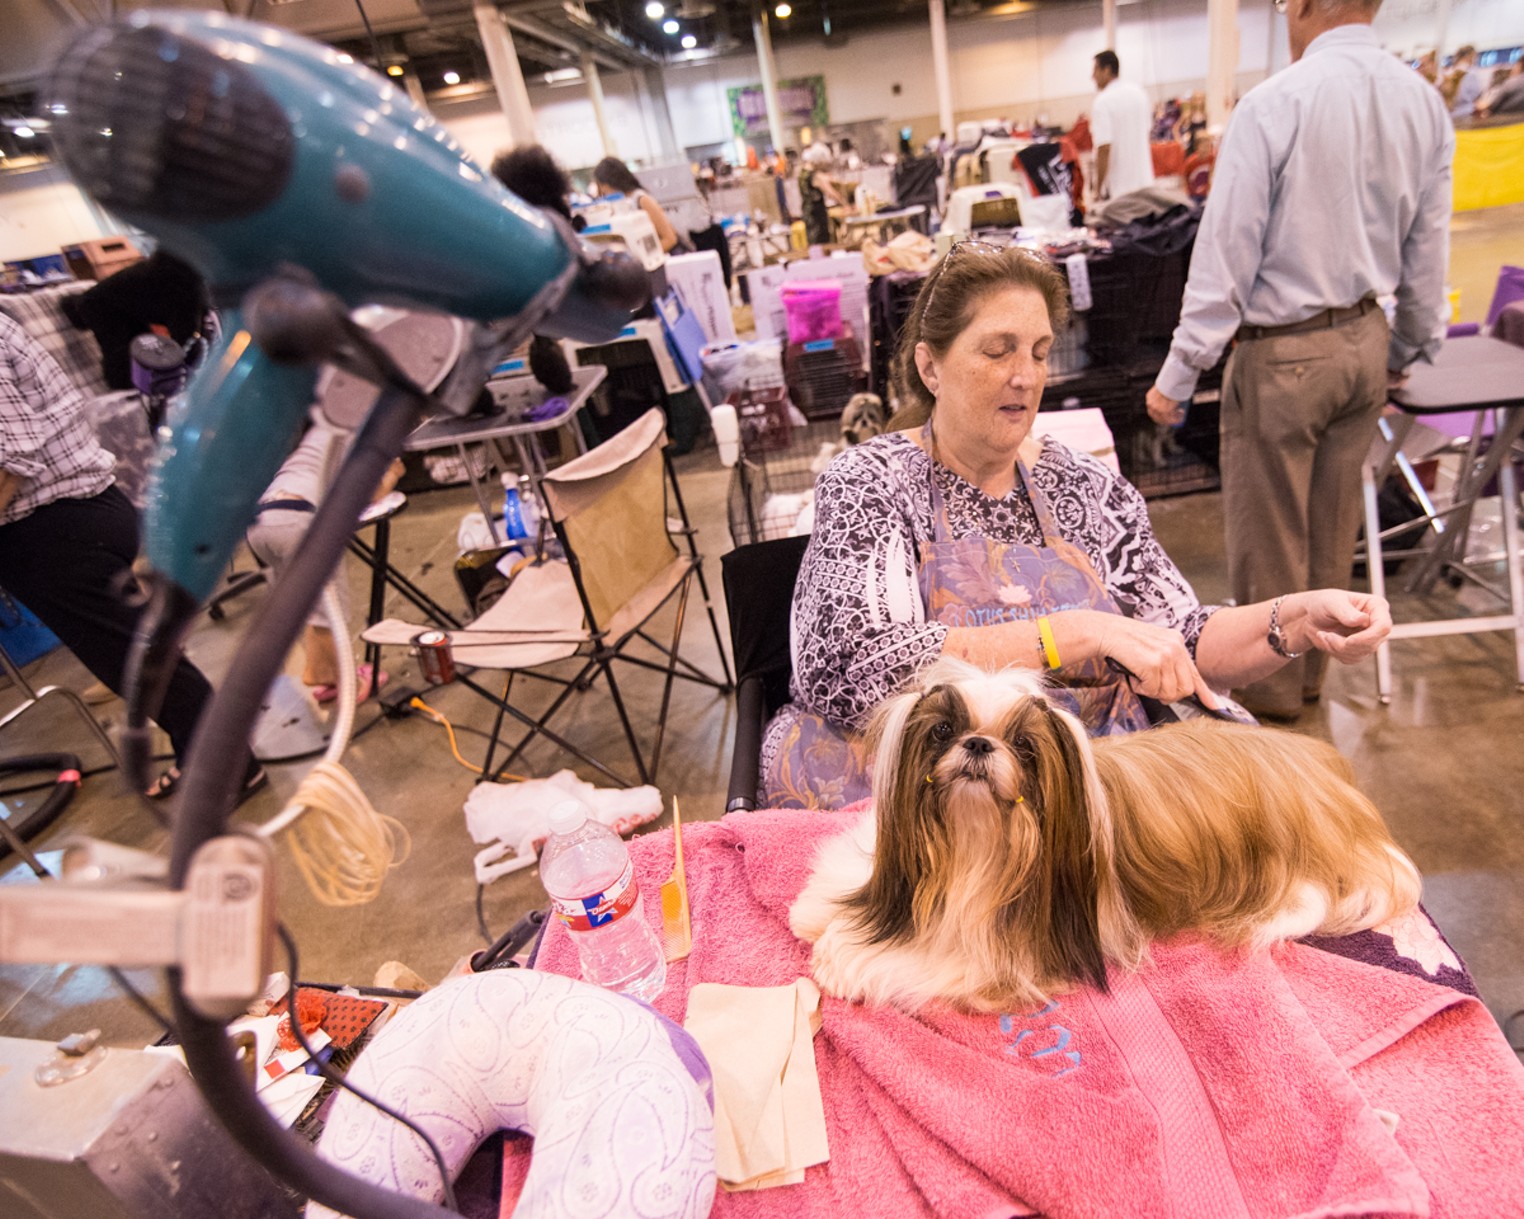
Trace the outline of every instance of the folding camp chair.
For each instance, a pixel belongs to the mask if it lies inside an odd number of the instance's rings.
[[[463,629],[448,631],[460,681],[498,708],[483,776],[498,779],[535,737],[542,736],[625,787],[629,780],[548,726],[573,693],[587,690],[602,676],[635,760],[639,783],[651,783],[657,774],[674,680],[679,677],[728,693],[732,688],[730,671],[691,527],[674,473],[664,453],[666,434],[661,410],[653,409],[597,448],[544,475],[540,483],[548,518],[567,558],[535,562],[519,570],[497,603]],[[612,667],[615,660],[663,673],[665,679],[649,757],[642,751]],[[697,578],[722,668],[723,680],[712,677],[678,655],[690,589]],[[534,717],[512,702],[512,678],[521,673],[563,687],[546,710]],[[365,631],[364,638],[377,643],[408,643],[423,627],[392,619]],[[646,631],[651,619],[675,596],[676,614],[670,645],[655,639]],[[493,765],[505,718],[515,719],[528,730],[493,771]],[[480,669],[501,669],[511,676],[501,697],[480,684]],[[547,667],[578,658],[582,667],[570,678],[547,671]],[[659,652],[660,662],[630,653],[637,639]]]

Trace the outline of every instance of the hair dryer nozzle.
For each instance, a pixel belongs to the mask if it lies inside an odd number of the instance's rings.
[[[49,84],[55,144],[68,169],[85,190],[107,206],[128,213],[173,219],[228,220],[257,213],[282,194],[293,169],[294,141],[290,123],[278,103],[243,64],[220,57],[203,44],[151,24],[139,27],[118,23],[88,28],[61,54]]]

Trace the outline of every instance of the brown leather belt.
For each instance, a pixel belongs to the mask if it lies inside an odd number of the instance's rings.
[[[1336,327],[1365,315],[1380,307],[1374,298],[1367,297],[1353,306],[1327,309],[1299,322],[1278,326],[1263,326],[1247,325],[1240,327],[1235,336],[1238,340],[1267,338],[1293,335]]]

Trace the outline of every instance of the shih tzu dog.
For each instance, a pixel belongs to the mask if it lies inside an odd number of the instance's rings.
[[[1313,933],[1342,936],[1408,913],[1419,899],[1419,872],[1392,840],[1376,807],[1353,786],[1348,765],[1329,745],[1289,733],[1203,719],[1091,742],[1077,718],[1049,703],[1037,674],[1016,669],[993,674],[950,659],[927,669],[917,687],[880,707],[870,729],[874,807],[852,830],[822,845],[809,880],[789,912],[793,932],[812,944],[814,980],[836,997],[913,1009],[935,999],[978,1011],[1036,1003],[1085,983],[1105,989],[1107,964],[1136,969],[1150,941],[1193,930],[1227,947],[1253,950]]]
[[[864,392],[852,395],[843,410],[840,420],[840,432],[844,446],[853,446],[880,434],[886,430],[888,416],[881,398],[875,394]]]

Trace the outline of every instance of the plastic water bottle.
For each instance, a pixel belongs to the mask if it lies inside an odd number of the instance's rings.
[[[515,486],[512,474],[503,474],[502,479],[504,490],[504,501],[502,519],[504,536],[509,542],[522,541],[533,543],[538,534],[539,512],[527,476],[520,479]]]
[[[518,494],[521,517],[525,531],[525,536],[533,545],[539,537],[542,513],[534,487],[528,475],[520,475],[518,486]]]
[[[583,980],[648,1002],[658,996],[666,980],[666,963],[658,936],[644,917],[642,900],[626,845],[612,829],[589,817],[580,803],[567,801],[550,809],[550,834],[540,854],[540,875],[555,912],[578,948]]]

